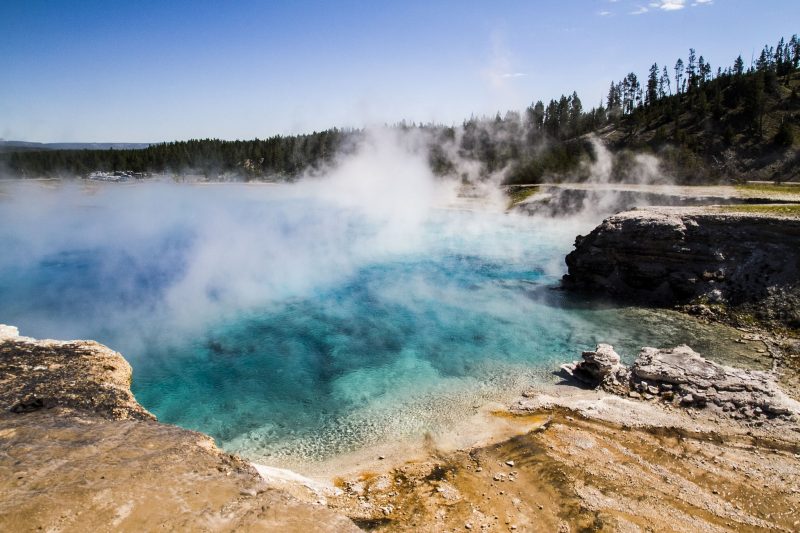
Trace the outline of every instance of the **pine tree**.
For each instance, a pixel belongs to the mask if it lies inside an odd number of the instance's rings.
[[[699,66],[698,69],[699,82],[701,87],[705,85],[707,81],[710,81],[711,77],[711,65],[704,60],[703,56],[700,56],[698,63]]]
[[[696,87],[697,83],[697,79],[696,58],[695,49],[691,48],[689,50],[688,63],[686,67],[686,71],[688,87],[689,91],[691,91]]]
[[[675,72],[676,94],[680,95],[681,91],[683,76],[684,62],[679,58],[676,63],[674,68]]]
[[[791,59],[792,69],[795,70],[800,66],[800,40],[797,35],[793,35],[789,42],[789,46]]]
[[[645,104],[647,107],[654,105],[659,96],[658,94],[659,84],[659,70],[658,66],[655,62],[650,68],[647,84],[647,89],[645,97]]]
[[[672,95],[671,87],[671,83],[666,65],[663,68],[659,82],[659,98],[663,98],[667,96],[667,91],[669,91],[669,95]]]
[[[735,76],[739,77],[743,75],[744,71],[744,63],[742,58],[740,54],[736,59],[734,63],[733,70]]]
[[[569,115],[569,124],[570,134],[574,136],[582,134],[581,127],[581,120],[583,112],[582,103],[577,94],[577,92],[573,92],[570,101],[571,105]]]

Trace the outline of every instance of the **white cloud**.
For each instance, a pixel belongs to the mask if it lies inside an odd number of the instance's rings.
[[[686,7],[686,0],[660,0],[657,2],[653,2],[648,5],[653,8],[659,9],[665,11],[671,11],[680,10]]]
[[[640,15],[645,13],[649,11],[647,7],[642,6],[638,6],[636,10],[629,13],[632,15]]]
[[[526,76],[526,74],[521,72],[514,72],[510,73],[504,73],[500,75],[503,78],[517,78]]]
[[[715,0],[696,0],[691,4],[693,8],[694,7],[706,5],[712,5],[714,1]]]
[[[601,11],[597,13],[599,14],[597,15],[602,16],[610,16],[612,13],[608,11]]]

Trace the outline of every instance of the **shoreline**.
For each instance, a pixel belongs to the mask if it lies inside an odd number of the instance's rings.
[[[3,413],[6,427],[0,434],[0,446],[14,455],[26,443],[25,459],[14,464],[0,460],[0,471],[8,472],[4,499],[0,499],[0,524],[55,523],[44,517],[59,513],[60,505],[80,505],[74,524],[102,526],[111,522],[141,528],[153,518],[143,501],[152,499],[154,490],[197,487],[194,506],[210,498],[235,510],[241,521],[220,529],[237,529],[247,523],[264,523],[255,510],[265,499],[282,511],[271,519],[283,524],[318,515],[332,530],[347,530],[341,520],[345,515],[363,529],[394,531],[438,531],[470,529],[547,531],[601,524],[615,529],[632,524],[657,529],[661,515],[671,515],[679,531],[715,531],[735,527],[789,530],[797,525],[778,511],[800,508],[800,477],[800,424],[795,420],[747,424],[706,409],[685,408],[582,388],[570,381],[536,386],[511,403],[489,403],[444,435],[425,437],[415,444],[393,450],[391,443],[339,457],[310,475],[262,465],[253,465],[217,449],[208,436],[151,420],[127,420],[111,400],[112,411],[92,411],[83,390],[97,380],[106,389],[104,372],[123,357],[92,341],[41,341],[17,336],[16,328],[0,328],[0,348],[7,354],[9,349],[40,349],[47,361],[34,367],[67,372],[63,381],[40,380],[40,395],[56,386],[58,396],[21,414]],[[103,490],[117,517],[99,512],[95,489],[78,489],[89,475]],[[90,367],[77,381],[70,373],[80,367],[65,367],[56,360],[77,350]],[[132,412],[138,413],[124,372],[114,374],[122,401]],[[53,472],[58,476],[45,491],[25,479],[33,473]],[[161,521],[181,499],[163,495],[157,514]],[[146,454],[130,466],[136,471],[146,468],[148,479],[132,477],[124,458]],[[213,474],[198,485],[197,473],[211,466]],[[721,494],[714,476],[737,490]],[[58,436],[55,441],[34,437],[43,430]],[[48,467],[57,444],[60,466]],[[36,502],[41,498],[56,498],[58,506]],[[98,350],[111,358],[104,361],[92,355]],[[19,499],[31,499],[27,507],[17,507]],[[723,457],[727,466],[721,471],[716,458]],[[747,502],[756,502],[757,510],[746,509]],[[30,505],[45,510],[33,514]],[[23,387],[30,380],[20,375]],[[608,454],[620,456],[610,463]],[[626,506],[640,514],[631,516]]]
[[[663,529],[663,518],[668,515],[675,531],[723,531],[739,529],[790,531],[799,525],[793,510],[800,508],[800,484],[790,482],[800,474],[800,426],[795,422],[750,426],[706,410],[677,408],[563,384],[546,388],[520,400],[499,416],[520,429],[516,435],[454,450],[430,448],[426,458],[369,470],[334,480],[339,492],[329,493],[325,501],[330,508],[348,514],[359,526],[376,531],[445,531],[471,529],[507,531],[569,531],[583,527],[616,530]]]

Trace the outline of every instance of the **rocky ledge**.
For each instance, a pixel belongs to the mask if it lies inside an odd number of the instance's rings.
[[[595,350],[582,352],[583,360],[561,366],[564,372],[583,383],[614,393],[647,400],[660,400],[678,406],[699,408],[710,407],[731,417],[757,423],[776,418],[797,422],[800,416],[800,403],[789,397],[778,385],[774,375],[768,372],[747,370],[721,365],[705,359],[685,345],[670,349],[643,347],[630,369],[621,363],[620,358],[611,345],[599,344]]]
[[[575,250],[566,257],[568,269],[563,281],[566,288],[600,292],[617,299],[641,302],[651,305],[686,305],[691,313],[710,316],[740,313],[766,323],[795,329],[800,328],[800,219],[776,215],[724,211],[720,208],[649,208],[623,212],[606,219],[588,235],[576,237]]]
[[[217,448],[209,436],[156,422],[155,417],[138,404],[130,391],[131,367],[120,354],[96,342],[39,340],[19,336],[16,328],[0,325],[0,531],[148,531],[158,529],[188,531],[359,531],[351,521],[326,509],[320,504],[300,502],[283,491],[271,488],[250,464]]]
[[[114,420],[155,420],[154,416],[137,403],[130,389],[132,370],[127,361],[118,353],[94,341],[72,341],[38,340],[19,336],[16,327],[0,325],[0,363],[2,370],[0,377],[0,410],[18,414],[59,407],[64,415],[89,412],[96,416]]]

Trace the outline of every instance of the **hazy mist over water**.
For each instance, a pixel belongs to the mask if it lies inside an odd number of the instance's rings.
[[[133,388],[138,400],[163,421],[210,433],[224,448],[265,463],[293,466],[392,439],[418,436],[456,422],[484,401],[508,399],[533,381],[552,380],[552,371],[598,341],[612,342],[629,358],[641,346],[690,342],[701,351],[713,350],[687,319],[668,320],[644,310],[590,308],[554,288],[565,269],[563,260],[578,233],[588,231],[597,220],[555,221],[506,214],[494,202],[483,203],[481,209],[458,209],[454,184],[433,179],[424,158],[401,144],[376,142],[323,177],[292,185],[238,184],[178,185],[170,183],[98,184],[87,182],[1,182],[0,187],[0,323],[16,324],[24,335],[46,338],[92,338],[121,351],[134,367]]]

